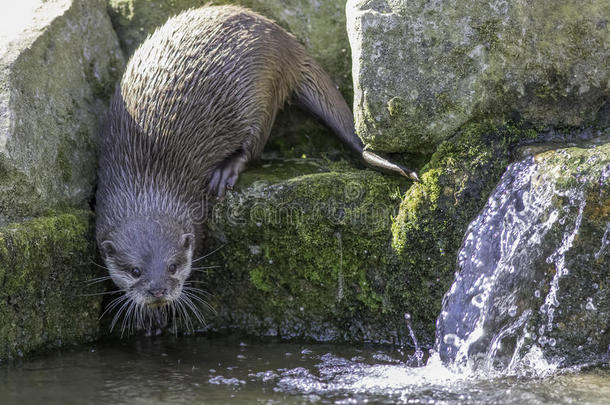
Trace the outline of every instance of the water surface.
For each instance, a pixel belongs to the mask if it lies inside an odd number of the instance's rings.
[[[121,341],[106,342],[0,366],[0,404],[92,404],[96,403],[123,404],[244,404],[375,403],[447,403],[558,404],[608,404],[610,400],[610,367],[604,366],[584,371],[559,374],[544,378],[521,376],[491,378],[483,376],[467,377],[453,373],[438,364],[417,368],[406,366],[406,358],[396,349],[378,347],[250,341],[232,337],[213,338],[164,336],[152,338],[139,337]]]

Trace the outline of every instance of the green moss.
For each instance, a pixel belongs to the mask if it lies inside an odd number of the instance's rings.
[[[486,21],[482,24],[474,27],[477,34],[478,38],[481,43],[485,44],[486,48],[491,49],[495,48],[499,41],[498,32],[501,32],[499,25],[501,20],[497,19],[491,19]]]
[[[207,224],[212,234],[228,242],[216,260],[223,267],[205,277],[205,282],[221,306],[220,316],[211,322],[218,327],[230,325],[258,334],[273,330],[284,337],[313,337],[322,340],[325,333],[332,333],[337,340],[363,340],[396,341],[396,331],[403,326],[387,320],[402,317],[386,310],[388,297],[384,297],[384,286],[393,260],[390,245],[391,216],[395,214],[402,193],[411,183],[405,180],[366,170],[360,171],[344,165],[330,166],[324,172],[304,175],[279,181],[272,175],[273,182],[265,180],[265,170],[272,174],[273,168],[258,169],[259,181],[245,185],[215,206],[214,213]]]
[[[0,225],[6,224],[12,219],[25,217],[31,215],[32,211],[37,212],[41,212],[44,208],[45,203],[41,200],[40,191],[35,188],[23,173],[17,171],[2,164],[2,158],[0,155],[0,167],[3,167],[0,174]]]
[[[435,321],[440,309],[442,296],[453,281],[457,253],[467,226],[483,207],[491,191],[500,178],[508,163],[511,149],[520,141],[537,136],[536,131],[508,123],[499,126],[488,122],[479,124],[470,124],[461,129],[455,137],[442,143],[429,161],[420,172],[421,182],[413,185],[406,193],[392,227],[393,236],[392,246],[399,259],[401,273],[393,274],[388,281],[388,289],[385,294],[392,297],[392,303],[400,302],[411,314],[414,321],[422,325],[427,337],[433,336]]]
[[[13,224],[0,228],[0,278],[3,287],[0,293],[0,359],[15,357],[46,348],[68,345],[94,339],[98,332],[98,318],[101,301],[99,296],[84,297],[80,295],[97,292],[97,288],[85,289],[84,281],[94,277],[90,262],[93,252],[92,236],[93,222],[92,215],[84,211],[73,211],[64,213],[53,213],[18,224]]]

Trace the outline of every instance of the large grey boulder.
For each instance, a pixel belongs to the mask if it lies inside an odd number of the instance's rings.
[[[353,58],[354,106],[357,131],[367,144],[378,150],[395,151],[431,152],[443,140],[451,136],[461,125],[470,120],[516,112],[525,119],[539,125],[564,126],[578,126],[592,120],[609,95],[610,33],[607,24],[610,13],[610,2],[603,0],[512,0],[449,0],[445,1],[413,0],[349,0],[347,4],[347,24]]]
[[[46,208],[61,206],[85,206],[92,195],[96,166],[96,136],[109,94],[124,64],[119,45],[102,0],[18,1],[3,9],[0,36],[0,225],[12,219],[41,214]]]

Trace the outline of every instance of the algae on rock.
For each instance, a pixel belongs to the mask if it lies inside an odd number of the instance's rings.
[[[2,284],[0,291],[0,360],[22,356],[35,351],[89,341],[97,338],[99,327],[98,319],[101,305],[101,296],[83,296],[99,291],[99,284],[88,287],[85,282],[94,277],[90,261],[94,254],[93,237],[93,218],[89,212],[77,210],[63,213],[52,213],[29,221],[0,227],[0,280]]]
[[[311,160],[296,167],[297,172],[311,173],[288,179],[278,178],[273,163],[261,169],[254,169],[256,182],[244,177],[240,191],[231,191],[224,200],[216,204],[206,223],[215,239],[227,245],[209,259],[222,267],[202,276],[206,283],[205,289],[211,293],[220,314],[211,318],[207,329],[238,328],[251,334],[309,338],[317,340],[399,342],[396,330],[400,326],[391,321],[393,314],[387,314],[383,287],[391,259],[390,236],[391,218],[400,201],[401,189],[408,181],[366,170],[357,170],[341,164],[327,165]],[[292,171],[282,167],[283,174]]]
[[[591,122],[610,95],[610,47],[610,31],[607,27],[610,5],[606,0],[541,0],[534,2],[523,0],[506,1],[460,0],[439,1],[415,0],[349,0],[347,6],[347,22],[353,57],[354,108],[357,133],[374,149],[391,152],[420,151],[431,152],[466,122],[516,113],[538,126],[578,126]]]

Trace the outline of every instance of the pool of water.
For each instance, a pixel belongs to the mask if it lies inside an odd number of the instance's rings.
[[[0,404],[195,404],[237,404],[392,403],[603,404],[610,404],[610,367],[602,366],[577,372],[567,372],[546,377],[467,377],[452,372],[437,364],[418,368],[406,366],[406,357],[395,349],[366,346],[285,343],[274,341],[251,341],[233,337],[214,338],[200,337],[170,337],[166,336],[106,342],[16,362],[0,365]]]

